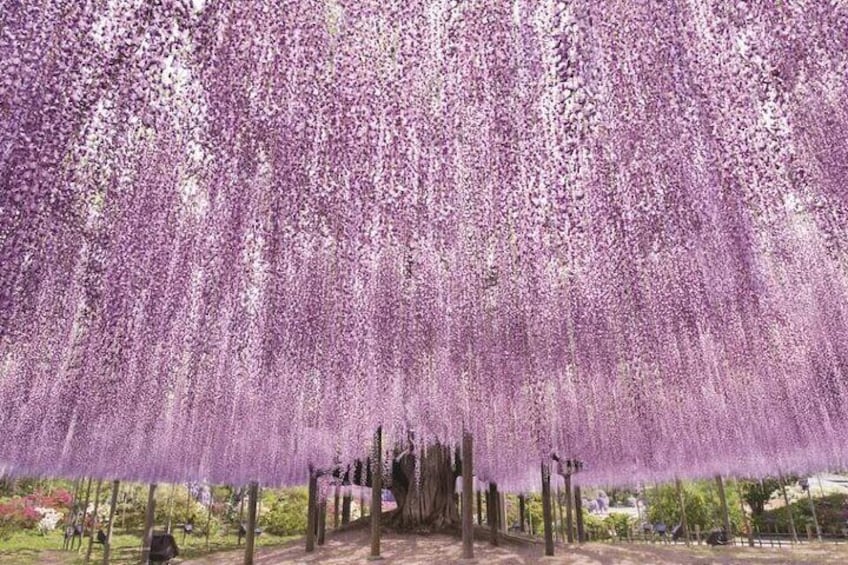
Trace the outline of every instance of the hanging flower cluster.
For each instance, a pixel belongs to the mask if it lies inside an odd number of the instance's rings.
[[[89,474],[139,479],[304,482],[309,464],[322,469],[367,455],[374,430],[381,424],[387,450],[414,431],[417,444],[458,442],[464,429],[473,432],[479,477],[507,484],[536,480],[539,459],[554,453],[586,462],[586,481],[610,482],[667,476],[818,468],[845,464],[848,409],[848,6],[843,2],[791,2],[528,0],[305,0],[112,2],[10,3],[0,20],[0,464],[16,473]]]

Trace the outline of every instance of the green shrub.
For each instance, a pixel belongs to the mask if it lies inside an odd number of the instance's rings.
[[[307,490],[303,488],[291,488],[279,491],[272,500],[269,508],[259,518],[260,527],[270,534],[282,536],[305,534],[307,525],[307,515],[308,497]],[[267,498],[263,497],[263,503],[267,503]]]
[[[617,537],[626,539],[635,524],[636,520],[627,514],[619,513],[610,513],[603,521],[605,528],[609,531],[613,531]]]
[[[723,524],[722,510],[717,487],[714,481],[684,481],[683,486],[687,523],[692,533],[698,525],[704,533],[714,528],[721,528]],[[650,487],[645,494],[648,502],[647,517],[652,524],[660,522],[667,524],[669,531],[681,521],[680,505],[675,484]],[[725,486],[731,529],[738,532],[744,523],[737,489],[728,482]]]

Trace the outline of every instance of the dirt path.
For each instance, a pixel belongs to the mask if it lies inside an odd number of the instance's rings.
[[[642,544],[586,544],[582,546],[558,546],[556,558],[544,558],[542,545],[493,547],[483,542],[475,542],[476,563],[510,564],[557,563],[580,565],[644,565],[658,563],[683,564],[743,564],[757,565],[776,564],[807,564],[811,565],[848,563],[848,545],[805,545],[798,547],[778,549],[767,549],[740,547],[711,548],[706,546],[691,547]],[[333,564],[368,563],[369,548],[367,532],[355,531],[328,535],[326,544],[311,554],[305,554],[302,540],[283,547],[258,549],[256,560],[257,565],[272,565],[288,563],[314,563]],[[460,562],[461,550],[459,540],[444,535],[422,536],[403,536],[389,533],[384,536],[382,542],[382,563],[425,564],[445,565]],[[223,552],[200,559],[184,562],[193,565],[236,565],[243,563],[243,552]]]

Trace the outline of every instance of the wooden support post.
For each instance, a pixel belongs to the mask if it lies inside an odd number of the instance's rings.
[[[778,475],[780,487],[785,504],[787,514],[789,521],[790,532],[793,543],[797,544],[799,540],[798,539],[794,518],[788,497],[786,490],[785,482],[782,473]]]
[[[110,503],[108,523],[106,535],[106,540],[103,549],[103,565],[109,565],[110,559],[114,520],[115,516],[120,483],[117,479],[113,481]]]
[[[689,532],[686,514],[684,490],[683,491],[682,481],[678,478],[675,479],[678,500],[680,513],[681,513],[681,520],[680,524],[682,528],[682,531],[686,545],[688,546],[690,541],[689,538]]]
[[[325,544],[326,525],[327,501],[328,500],[324,499],[319,502],[318,508],[318,512],[317,545],[322,546]]]
[[[95,530],[97,526],[98,515],[100,496],[103,480],[98,480],[95,492],[95,497],[93,513],[92,524],[89,534],[89,540],[84,562],[87,565],[90,561],[95,537]]]
[[[564,476],[565,484],[566,508],[566,538],[569,543],[574,543],[573,506],[573,495],[571,485],[571,474],[569,473]]]
[[[339,528],[340,510],[340,502],[339,485],[334,485],[334,495],[333,518],[333,527],[335,531]]]
[[[380,553],[382,502],[382,454],[381,427],[378,427],[375,433],[374,440],[373,451],[371,459],[372,463],[371,474],[372,481],[371,524],[371,549],[369,559],[381,559]]]
[[[715,478],[720,500],[722,512],[723,527],[728,540],[732,539],[733,534],[731,527],[727,502],[723,479],[719,473]]]
[[[78,477],[74,482],[70,511],[65,522],[65,529],[63,541],[63,550],[69,550],[69,544],[72,545],[74,537],[76,517],[79,493],[83,479]],[[67,536],[70,531],[71,535]]]
[[[251,481],[248,486],[248,507],[247,524],[245,530],[245,544],[244,565],[253,565],[254,561],[255,537],[257,523],[258,485],[258,481]]]
[[[342,526],[349,524],[351,516],[352,496],[351,489],[351,485],[343,485],[342,501],[342,505],[341,522]]]
[[[499,546],[499,521],[498,510],[499,506],[498,499],[498,493],[497,484],[493,482],[489,482],[489,495],[487,499],[487,516],[489,523],[491,536],[490,541],[491,545],[495,546]]]
[[[307,521],[306,542],[306,552],[310,552],[314,551],[315,545],[315,527],[317,512],[317,476],[310,465],[309,471]]]
[[[541,463],[541,470],[542,488],[541,490],[543,514],[545,549],[545,556],[554,556],[553,523],[551,501],[550,476],[550,471],[549,466],[545,463]]]
[[[93,478],[89,477],[87,483],[86,492],[83,507],[81,522],[80,527],[81,532],[79,539],[78,552],[81,551],[82,541],[85,534],[86,528],[86,524],[88,512],[88,508],[90,500],[92,479]],[[73,540],[72,538],[71,546],[71,550],[73,550]],[[76,536],[76,530],[75,533]]]
[[[471,433],[467,432],[463,434],[462,449],[462,514],[461,518],[462,524],[462,559],[472,559],[474,556],[473,543],[473,441]]]
[[[144,529],[143,534],[142,552],[141,561],[142,565],[148,565],[154,528],[155,512],[155,497],[156,483],[151,483],[149,487]]]
[[[520,530],[522,533],[525,532],[525,497],[522,493],[518,496],[519,504],[519,514]]]
[[[586,541],[583,516],[582,511],[582,499],[580,485],[575,485],[573,490],[574,494],[574,508],[576,525],[577,535],[577,541],[582,544]]]
[[[482,525],[483,522],[482,517],[482,492],[478,489],[476,493],[477,505],[477,521],[478,525]]]

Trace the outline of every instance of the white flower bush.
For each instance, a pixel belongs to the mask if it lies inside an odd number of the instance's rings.
[[[38,531],[43,534],[55,530],[57,526],[62,519],[62,513],[53,508],[36,507],[35,510],[43,516],[37,525]]]

